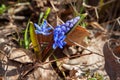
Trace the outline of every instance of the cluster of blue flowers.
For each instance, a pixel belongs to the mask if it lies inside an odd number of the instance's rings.
[[[80,18],[81,17],[76,17],[72,19],[67,21],[67,22],[61,25],[58,25],[54,30],[54,35],[53,33],[54,37],[54,41],[53,48],[56,49],[57,47],[62,48],[63,48],[63,46],[67,43],[64,41],[66,37],[66,33],[71,30],[71,29],[77,22]]]
[[[42,23],[40,27],[39,25],[35,23],[34,25],[36,28],[35,33],[36,31],[36,35],[37,34],[50,35],[51,34],[50,31],[52,28],[47,26],[47,21],[45,20],[44,19],[43,24]]]
[[[69,20],[65,23],[61,25],[56,26],[56,27],[53,32],[54,38],[53,49],[54,49],[58,48],[56,47],[63,48],[63,46],[67,43],[64,41],[66,37],[66,33],[70,31],[80,18],[79,16],[74,18],[70,20]],[[51,33],[49,31],[52,29],[49,27],[47,27],[47,24],[45,20],[44,23],[40,26],[36,24],[35,23],[36,30],[34,31],[38,34],[48,35]]]

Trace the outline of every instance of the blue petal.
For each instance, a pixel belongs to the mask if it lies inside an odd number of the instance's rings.
[[[47,21],[45,20],[44,19],[43,26],[47,26]]]
[[[41,34],[42,32],[38,30],[35,30],[36,35],[37,34]]]
[[[35,26],[37,30],[41,30],[41,28],[38,24],[34,23],[34,27]]]
[[[66,36],[62,36],[58,39],[63,40],[67,37]]]
[[[42,34],[47,36],[51,34],[51,33],[46,32],[42,32]]]
[[[73,22],[72,23],[74,24],[80,19],[79,15],[78,17],[75,17]]]
[[[54,41],[57,41],[58,37],[58,34],[54,34]]]
[[[59,43],[58,42],[58,47],[62,49],[63,47],[63,45]]]
[[[67,27],[67,32],[71,29]]]
[[[64,24],[67,26],[69,26],[69,22],[68,21]]]
[[[53,49],[56,49],[56,46],[54,42],[53,47]]]
[[[57,47],[56,43],[53,44],[53,49],[56,49]]]
[[[73,22],[74,22],[74,19],[72,19],[68,21]]]
[[[69,27],[71,28],[75,25],[71,23]]]
[[[80,16],[75,17],[76,20],[79,20],[80,18]]]
[[[61,32],[62,31],[60,27],[58,27],[54,29],[56,30],[54,31],[58,31]]]
[[[65,33],[66,31],[66,26],[62,25],[61,28]]]
[[[48,32],[53,28],[47,27],[47,21],[45,19],[43,23],[40,27],[39,25],[35,23],[34,25],[36,28],[36,32],[35,30],[36,34],[37,34],[50,35],[52,33]]]
[[[61,41],[57,41],[56,44],[59,48],[63,48],[62,42]]]

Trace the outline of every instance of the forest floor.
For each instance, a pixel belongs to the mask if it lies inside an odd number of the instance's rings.
[[[1,0],[0,3],[0,80],[120,80],[120,0],[16,0]],[[64,24],[68,20],[72,19],[77,16],[80,16],[80,21],[75,29],[71,29],[65,40],[68,43],[61,49],[59,48],[55,49],[49,57],[47,56],[49,53],[49,44],[52,44],[53,41],[51,42],[53,35],[45,36],[37,34],[37,38],[40,46],[41,52],[42,53],[40,57],[35,50],[34,44],[35,40],[34,35],[31,39],[31,34],[29,29],[31,23],[35,23],[42,24],[42,20],[47,20],[48,26],[53,26],[54,29],[57,25]]]

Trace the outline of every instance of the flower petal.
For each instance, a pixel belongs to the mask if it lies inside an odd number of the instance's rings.
[[[47,26],[47,21],[45,19],[43,23],[40,27],[39,25],[35,23],[34,25],[36,28],[36,32],[35,30],[36,34],[37,34],[50,35],[51,34],[50,30],[53,28]]]
[[[41,30],[41,28],[38,24],[34,23],[34,27],[35,26],[37,30]]]
[[[69,20],[65,23],[61,25],[56,26],[56,28],[54,30],[54,40],[53,49],[56,49],[56,47],[63,48],[63,45],[64,47],[66,43],[65,40],[66,36],[64,35],[69,31],[70,31],[71,28],[74,27],[74,26],[80,18],[81,17],[76,17],[73,19]]]

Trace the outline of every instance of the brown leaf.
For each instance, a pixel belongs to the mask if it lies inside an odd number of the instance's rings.
[[[28,50],[20,48],[19,49],[15,49],[11,51],[10,56],[9,58],[16,61],[23,63],[30,63],[34,61],[32,60],[36,58],[34,56],[33,53]]]
[[[120,46],[117,46],[113,51],[116,56],[120,58]]]
[[[105,60],[105,69],[110,78],[110,80],[119,80],[120,78],[120,64],[117,58],[117,57],[116,57],[112,54],[115,54],[117,56],[116,53],[113,53],[118,51],[119,53],[120,47],[116,48],[114,47],[116,47],[116,44],[117,40],[113,39],[112,39],[107,42],[105,44],[103,48],[103,52]],[[114,50],[113,51],[114,48],[116,49]]]
[[[68,40],[71,39],[69,40],[73,40],[72,41],[77,43],[81,45],[85,45],[85,43],[83,41],[84,38],[89,35],[89,33],[86,29],[79,26],[78,26],[69,34],[68,35],[66,40],[68,45],[76,45]]]
[[[43,36],[45,35],[39,34],[38,37],[38,41],[41,43],[47,42],[51,42],[51,41],[53,37],[53,35]]]

